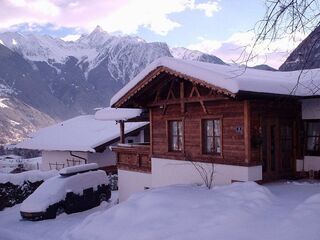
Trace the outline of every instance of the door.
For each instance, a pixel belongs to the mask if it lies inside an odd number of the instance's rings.
[[[295,143],[294,138],[295,138],[294,129],[294,122],[291,120],[282,120],[280,123],[280,174],[282,178],[285,178],[290,177],[293,175],[295,167],[294,168],[295,151],[294,147]]]
[[[279,142],[278,135],[278,127],[277,120],[275,119],[264,119],[262,125],[262,147],[261,154],[263,173],[263,180],[267,181],[277,179],[278,177],[278,165],[277,167],[278,160],[278,156],[279,146],[277,143]]]
[[[264,119],[262,123],[262,145],[261,154],[263,173],[263,180],[266,181],[276,180],[277,179],[291,177],[294,172],[294,126],[293,121],[289,119],[284,120],[272,119]]]

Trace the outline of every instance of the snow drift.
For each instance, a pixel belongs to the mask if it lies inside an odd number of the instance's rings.
[[[258,185],[249,181],[248,183],[235,183],[229,186],[219,187],[209,190],[203,187],[181,185],[150,190],[135,195],[127,201],[120,204],[105,212],[91,216],[86,219],[69,234],[69,239],[75,239],[79,240],[83,239],[102,240],[110,239],[127,240],[128,238],[132,240],[151,239],[214,239],[241,239],[237,237],[245,234],[248,229],[248,223],[254,222],[256,215],[262,214],[271,204],[274,197],[267,188]]]

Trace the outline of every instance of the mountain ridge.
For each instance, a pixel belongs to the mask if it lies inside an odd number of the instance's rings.
[[[12,99],[12,103],[24,104],[40,112],[36,114],[42,121],[35,123],[42,127],[52,121],[61,121],[82,114],[92,114],[96,108],[108,106],[111,97],[146,66],[159,57],[167,56],[172,57],[171,51],[166,43],[160,42],[147,42],[139,37],[124,35],[112,35],[98,27],[89,34],[82,35],[77,41],[67,41],[49,36],[11,32],[0,33],[0,85],[9,86],[12,91],[6,97]],[[29,122],[25,121],[26,129],[36,129]],[[0,115],[10,117],[5,114],[6,109],[0,109]],[[16,116],[26,114],[27,108],[20,113],[16,112]],[[22,131],[18,139],[26,136]],[[220,58],[213,56],[214,61]],[[14,130],[14,125],[9,128]],[[6,125],[9,126],[9,118]]]

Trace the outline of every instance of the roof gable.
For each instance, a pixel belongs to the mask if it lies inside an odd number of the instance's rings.
[[[215,91],[218,94],[227,95],[225,96],[231,97],[235,97],[235,94],[226,89],[213,85],[212,84],[202,80],[185,74],[174,70],[170,68],[162,66],[160,66],[155,69],[148,74],[139,82],[121,97],[114,105],[114,107],[123,107],[123,105],[139,92],[144,90],[146,88],[154,81],[162,75],[162,76],[166,76],[164,80],[170,81],[171,79],[167,76],[177,77],[177,78],[191,82],[193,84],[199,85],[203,87],[208,88]],[[164,84],[163,81],[162,83],[158,83],[160,84]],[[154,90],[152,86],[151,88]]]
[[[161,72],[165,71],[183,78],[218,90],[225,94],[232,96],[237,95],[240,91],[247,92],[270,94],[305,96],[319,95],[317,88],[314,86],[320,86],[320,69],[307,70],[301,73],[301,71],[284,72],[276,71],[267,71],[234,66],[229,66],[207,63],[183,60],[166,57],[158,59],[149,65],[125,86],[117,93],[113,97],[110,102],[110,105],[119,107],[128,99],[135,94],[145,86],[154,80]]]

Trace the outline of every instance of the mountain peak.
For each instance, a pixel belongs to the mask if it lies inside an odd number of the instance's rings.
[[[105,32],[101,26],[99,25],[98,24],[92,32],[93,34],[94,32],[97,33]]]

